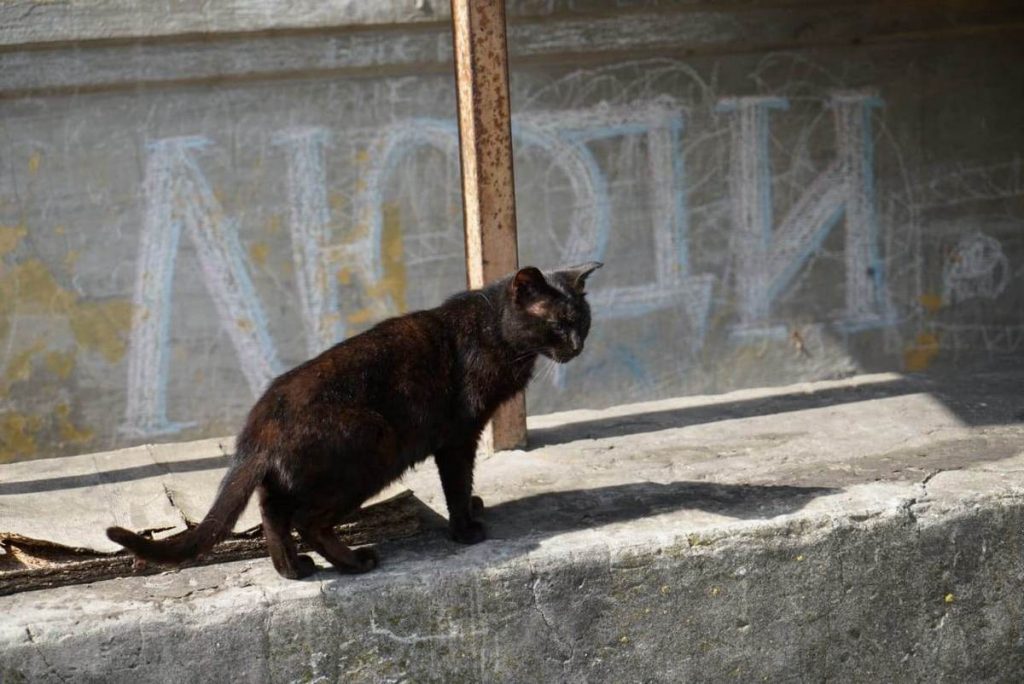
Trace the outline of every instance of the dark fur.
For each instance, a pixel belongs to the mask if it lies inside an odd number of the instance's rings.
[[[253,408],[237,441],[236,455],[209,513],[198,526],[174,538],[156,542],[116,526],[107,530],[109,537],[145,560],[177,564],[207,551],[228,534],[255,490],[259,498],[264,533],[275,569],[286,578],[301,578],[316,570],[312,559],[297,554],[291,529],[342,572],[366,572],[378,565],[373,548],[350,549],[340,541],[331,528],[415,464],[434,454],[448,506],[452,538],[469,545],[485,539],[484,527],[474,518],[482,504],[472,493],[474,457],[480,433],[498,406],[526,387],[539,353],[563,363],[579,355],[590,326],[590,312],[582,291],[587,276],[601,264],[594,262],[544,275],[532,266],[482,289],[459,293],[437,308],[395,317],[343,342],[275,379]]]

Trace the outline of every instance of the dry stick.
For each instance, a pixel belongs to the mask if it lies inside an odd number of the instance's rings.
[[[86,549],[76,549],[9,534],[0,534],[0,542],[7,554],[0,557],[0,595],[110,579],[128,576],[157,574],[169,570],[166,566],[139,563],[127,552],[104,554]],[[344,543],[355,546],[410,537],[422,530],[421,504],[409,490],[392,498],[363,508],[356,519],[340,524],[335,528]],[[233,535],[218,545],[202,558],[183,564],[177,567],[192,567],[268,556],[262,530],[258,527]],[[308,550],[300,541],[300,548]]]

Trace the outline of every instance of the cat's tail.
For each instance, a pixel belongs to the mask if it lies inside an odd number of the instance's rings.
[[[218,495],[209,512],[197,526],[181,534],[162,540],[152,540],[120,527],[109,527],[106,532],[109,539],[125,547],[141,559],[158,563],[180,563],[207,552],[217,543],[227,536],[240,516],[253,492],[265,476],[267,469],[266,459],[254,453],[247,458],[237,460],[222,481]]]

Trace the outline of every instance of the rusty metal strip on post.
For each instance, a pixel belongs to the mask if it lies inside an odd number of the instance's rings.
[[[518,266],[505,17],[505,0],[452,0],[453,38],[456,70],[468,284],[474,289],[515,270]],[[525,399],[520,394],[498,410],[484,438],[482,446],[485,451],[524,447],[526,438]]]

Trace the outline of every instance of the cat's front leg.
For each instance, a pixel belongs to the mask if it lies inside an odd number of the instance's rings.
[[[472,496],[473,471],[475,459],[475,447],[438,450],[435,457],[449,513],[449,524],[452,537],[455,541],[466,544],[474,544],[485,540],[487,535],[484,527],[474,516],[482,507],[482,501],[477,497]]]

